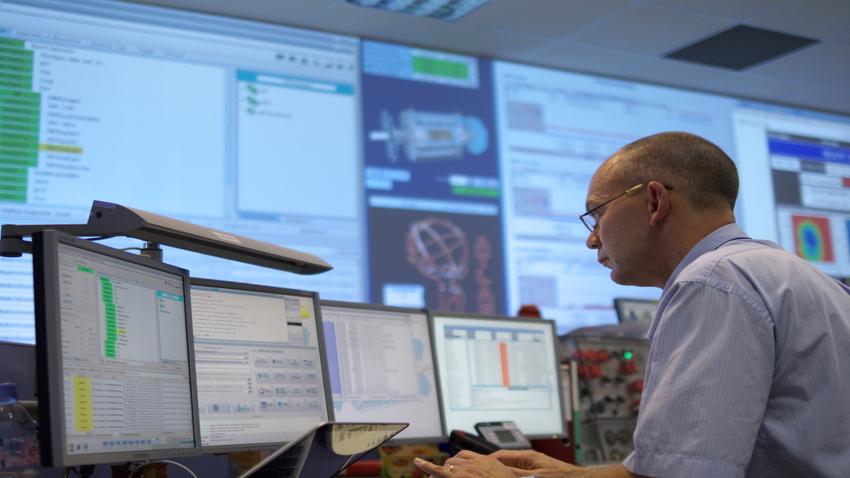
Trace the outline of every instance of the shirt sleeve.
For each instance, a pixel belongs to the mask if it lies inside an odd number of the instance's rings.
[[[634,438],[635,449],[623,464],[635,474],[657,477],[679,476],[720,478],[743,476],[752,453],[765,411],[773,374],[774,354],[773,325],[765,306],[732,283],[678,282],[669,292],[670,299],[663,311],[653,337],[646,371],[645,388]]]

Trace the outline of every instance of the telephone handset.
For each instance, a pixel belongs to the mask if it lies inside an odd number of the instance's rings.
[[[449,440],[452,445],[459,450],[467,450],[486,455],[502,449],[498,446],[489,442],[483,438],[468,432],[456,429],[450,433]]]
[[[513,421],[503,421],[499,422],[483,422],[475,424],[475,428],[479,435],[487,441],[496,445],[503,449],[531,449],[531,444],[527,438]]]
[[[531,449],[531,444],[513,421],[505,421],[501,422],[482,422],[474,425],[479,436],[460,430],[453,430],[450,435],[450,443],[457,448],[469,450],[484,454],[488,454],[501,449]]]

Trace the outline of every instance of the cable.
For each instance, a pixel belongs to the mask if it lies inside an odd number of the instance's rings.
[[[191,476],[194,478],[199,478],[191,469],[184,465],[178,462],[166,459],[162,460],[148,461],[140,464],[139,466],[132,470],[128,476],[128,478],[131,478],[143,468],[149,465],[161,463],[174,465],[183,469]]]

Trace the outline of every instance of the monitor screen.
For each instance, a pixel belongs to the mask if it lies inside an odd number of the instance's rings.
[[[434,312],[432,321],[435,356],[441,388],[441,399],[447,431],[458,429],[471,432],[477,422],[514,421],[525,435],[533,437],[561,436],[565,434],[565,416],[560,384],[559,359],[556,347],[555,322],[550,320],[526,319],[440,314]]]
[[[614,302],[619,323],[628,322],[643,322],[650,323],[654,318],[658,304],[658,300],[623,298],[615,298]]]
[[[442,425],[428,321],[427,310],[396,308],[338,302],[322,301],[322,316],[327,353],[329,378],[336,421],[348,422],[409,422],[410,426],[398,435],[394,442],[409,441],[422,442],[442,440],[445,436]]]
[[[298,437],[310,428],[330,419],[323,359],[323,347],[317,293],[193,278],[191,289],[201,440],[201,445],[209,451],[229,451],[262,447],[276,447]]]
[[[53,231],[35,234],[33,256],[35,291],[39,403],[42,462],[50,466],[67,466],[197,455],[198,432],[192,376],[194,371],[192,350],[187,271]]]

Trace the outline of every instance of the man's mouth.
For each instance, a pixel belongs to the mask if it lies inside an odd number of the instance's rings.
[[[598,258],[598,262],[605,267],[610,268],[611,268],[609,258],[605,257],[601,257],[603,258]]]

